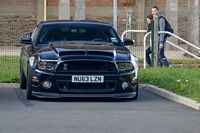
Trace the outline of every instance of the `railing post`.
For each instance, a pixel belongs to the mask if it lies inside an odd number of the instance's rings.
[[[153,21],[154,19],[154,58],[153,56],[154,60],[154,68],[156,66],[157,68],[158,64],[157,62],[158,60],[158,43],[157,45],[158,41],[158,16],[154,16]]]
[[[151,59],[152,63],[151,61],[152,67],[153,69],[154,67],[154,34],[155,36],[154,32],[155,34],[154,27],[154,20],[152,20],[151,23],[152,28],[151,33],[151,42],[149,42],[153,45],[151,45],[151,49],[152,53],[151,52],[151,57],[152,61]]]

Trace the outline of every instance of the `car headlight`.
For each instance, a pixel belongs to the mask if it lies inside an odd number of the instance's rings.
[[[55,63],[53,62],[48,62],[42,61],[38,63],[37,67],[38,69],[51,71],[54,70],[55,66]]]
[[[130,71],[134,69],[134,65],[133,67],[132,63],[126,62],[119,62],[118,64],[117,62],[118,70],[121,71]]]
[[[47,62],[46,65],[46,69],[49,70],[53,70],[54,68],[54,63],[50,62]]]
[[[132,80],[132,82],[136,82],[135,81],[138,77],[138,58],[134,57],[136,56],[131,55],[132,64],[133,64],[135,71],[135,76]]]
[[[131,59],[134,66],[137,65],[138,67],[138,58],[134,57],[136,56],[131,55]]]

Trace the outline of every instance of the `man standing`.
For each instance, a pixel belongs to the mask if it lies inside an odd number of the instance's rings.
[[[166,58],[164,53],[165,49],[165,43],[167,38],[165,34],[164,33],[160,33],[159,35],[158,33],[158,63],[161,68],[163,65],[167,67],[169,67],[170,66],[168,61],[167,58]],[[152,9],[152,14],[153,16],[157,16],[158,18],[158,31],[165,31],[165,16],[159,12],[159,8],[157,6],[153,6]]]

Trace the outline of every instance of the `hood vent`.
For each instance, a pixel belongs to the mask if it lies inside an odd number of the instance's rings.
[[[114,56],[113,51],[106,52],[104,51],[88,51],[82,50],[84,51],[61,51],[59,52],[59,56],[76,56],[80,55],[87,56],[104,56],[113,57]]]
[[[114,55],[112,50],[112,52],[98,51],[88,51],[88,56],[106,56],[113,57]]]
[[[61,51],[60,53],[59,51],[59,56],[62,56],[73,55],[71,56],[76,55],[85,55],[87,53],[84,51]]]

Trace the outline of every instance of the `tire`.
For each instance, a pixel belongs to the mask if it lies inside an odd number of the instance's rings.
[[[132,100],[137,100],[138,96],[138,83],[137,81],[136,90],[136,96],[133,97]]]
[[[33,100],[34,98],[32,95],[32,79],[31,74],[32,76],[31,72],[31,68],[29,66],[27,77],[26,90],[26,98],[29,100]]]
[[[20,68],[20,88],[22,89],[26,89],[26,84],[27,80],[24,74],[24,72],[21,66]]]

